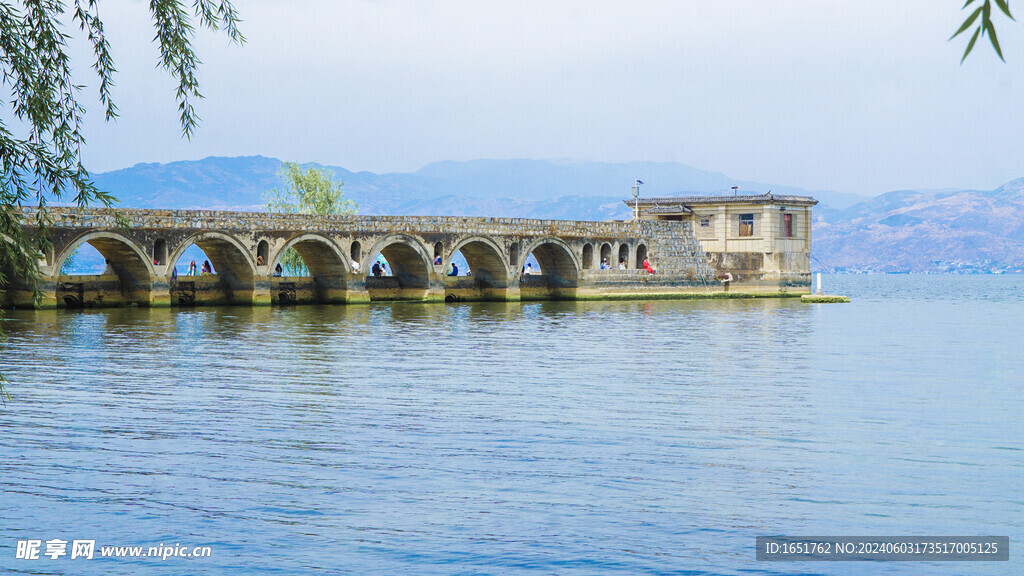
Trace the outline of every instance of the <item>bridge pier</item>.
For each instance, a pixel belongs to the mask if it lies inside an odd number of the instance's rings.
[[[347,290],[343,288],[329,287],[318,288],[317,297],[317,302],[325,304],[343,304],[348,302]]]
[[[153,282],[149,295],[148,307],[157,308],[161,308],[170,307],[172,303],[171,300],[170,285],[165,280],[161,279]]]
[[[518,288],[508,287],[506,288],[486,288],[481,291],[483,301],[502,302],[515,302],[520,300],[520,292]]]
[[[483,286],[475,285],[473,277],[458,277],[447,283],[444,292],[444,302],[475,302],[479,301],[500,302],[511,302],[520,300],[519,288]]]
[[[39,301],[33,302],[33,293],[22,283],[20,292],[15,299],[20,300],[22,306],[33,306],[39,309],[56,309],[59,305],[57,298],[57,285],[53,267],[47,264],[41,263],[39,270],[40,272],[38,287],[42,297]]]
[[[343,293],[339,294],[345,304],[361,304],[368,303],[372,300],[368,291],[367,291],[364,279],[354,274],[350,274],[345,283],[345,288]]]
[[[364,289],[351,290],[351,289],[345,292],[345,304],[368,304],[371,300],[369,292]]]
[[[271,291],[269,282],[259,281],[255,281],[252,292],[251,303],[255,306],[270,306],[272,303]]]
[[[569,288],[529,287],[525,287],[521,290],[520,299],[522,301],[570,300],[576,300],[578,297],[578,291],[576,287]]]
[[[56,295],[56,283],[40,278],[39,289],[42,298],[36,302],[33,298],[33,292],[22,284],[16,285],[9,285],[5,287],[0,302],[4,307],[46,309],[54,309],[58,307],[58,303]]]
[[[423,301],[428,302],[445,302],[445,292],[443,288],[440,289],[433,287],[427,290],[426,294],[424,296]]]

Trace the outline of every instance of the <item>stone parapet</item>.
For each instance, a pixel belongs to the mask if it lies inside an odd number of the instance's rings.
[[[512,218],[440,216],[396,216],[279,214],[275,213],[201,210],[165,210],[50,207],[48,213],[55,227],[110,229],[118,227],[118,215],[132,228],[187,229],[222,230],[260,232],[375,232],[448,233],[455,230],[465,233],[488,234],[517,234],[525,236],[596,237],[617,238],[623,236],[640,236],[674,230],[681,223],[656,221],[579,221]],[[31,222],[36,212],[34,208],[24,208],[25,222]]]

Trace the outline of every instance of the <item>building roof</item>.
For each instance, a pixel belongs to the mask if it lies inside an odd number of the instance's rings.
[[[644,198],[638,199],[639,206],[645,208],[647,213],[667,213],[692,212],[689,206],[696,205],[721,204],[788,204],[813,206],[819,202],[812,197],[792,195],[777,195],[769,193],[761,195],[737,195],[660,197]],[[634,206],[634,200],[626,200],[623,202],[629,206]]]
[[[672,204],[668,205],[656,204],[649,208],[645,209],[645,213],[655,214],[664,213],[670,214],[685,213],[692,213],[692,210],[683,204]],[[640,205],[643,205],[642,201]]]

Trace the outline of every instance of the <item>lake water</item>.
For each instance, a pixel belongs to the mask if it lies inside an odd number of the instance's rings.
[[[1021,574],[1024,518],[1024,276],[836,276],[826,278],[826,292],[851,295],[852,304],[810,305],[784,300],[429,305],[407,304],[326,307],[7,312],[0,366],[12,397],[0,411],[0,572],[20,574],[993,574]],[[1011,538],[1010,562],[887,563],[757,562],[754,537],[770,535],[997,535]],[[16,560],[18,540],[96,541],[96,558]],[[99,546],[159,546],[210,546],[207,558],[99,558]]]

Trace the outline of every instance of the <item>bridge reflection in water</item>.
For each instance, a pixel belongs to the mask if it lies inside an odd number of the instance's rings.
[[[319,216],[237,212],[50,208],[53,225],[47,230],[54,248],[40,258],[42,301],[33,304],[31,288],[23,282],[13,281],[3,291],[4,306],[66,307],[318,303],[354,303],[381,300],[416,301],[498,301],[658,297],[710,295],[722,291],[688,222],[664,221],[590,222],[496,218],[374,216]],[[65,260],[85,243],[97,249],[108,263],[104,274],[90,276],[61,274]],[[192,244],[206,253],[215,273],[196,276],[175,275],[174,264]],[[290,247],[298,251],[308,267],[308,277],[278,277],[273,266]],[[444,273],[458,253],[468,262],[472,276],[448,276]],[[597,254],[613,253],[625,260],[625,269],[601,270]],[[380,255],[390,264],[389,276],[375,276],[369,271]],[[531,254],[540,267],[528,275],[522,273]],[[779,293],[779,285],[768,283],[752,291]],[[658,271],[653,276],[643,269],[643,258],[648,258]],[[33,211],[25,209],[25,230],[32,228]],[[118,226],[116,212],[127,220],[127,226]]]

